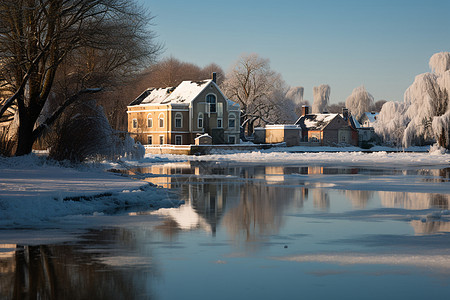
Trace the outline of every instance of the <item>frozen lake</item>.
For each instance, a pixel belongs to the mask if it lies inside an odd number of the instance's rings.
[[[39,295],[44,299],[323,299],[410,299],[447,298],[450,288],[450,168],[414,167],[377,168],[331,165],[279,164],[204,161],[156,163],[130,169],[126,173],[138,179],[147,181],[167,189],[167,198],[179,207],[154,210],[129,209],[108,214],[97,214],[61,220],[38,231],[23,229],[0,230],[0,299],[20,299]]]

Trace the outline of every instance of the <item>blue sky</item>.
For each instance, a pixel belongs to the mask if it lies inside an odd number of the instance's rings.
[[[337,1],[325,0],[304,1],[278,0],[268,1],[220,0],[138,0],[155,16],[153,29],[158,35],[158,40],[166,45],[162,58],[172,55],[181,60],[203,66],[215,62],[227,71],[243,53],[257,53],[262,57],[270,59],[272,69],[280,73],[288,85],[305,87],[305,98],[312,102],[312,88],[321,84],[329,84],[331,88],[331,102],[345,101],[355,87],[363,85],[377,100],[381,99],[402,101],[404,92],[418,74],[429,71],[428,62],[433,53],[450,50],[450,0],[405,1],[401,0],[350,1],[346,0]]]

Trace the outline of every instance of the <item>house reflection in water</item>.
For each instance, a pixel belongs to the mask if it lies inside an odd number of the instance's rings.
[[[284,174],[299,173],[299,168],[279,167],[253,166],[237,167],[221,166],[214,163],[198,162],[189,162],[180,164],[155,165],[150,168],[138,170],[142,173],[152,173],[146,180],[153,183],[176,191],[184,203],[180,208],[162,209],[151,213],[167,217],[160,230],[171,237],[181,230],[188,230],[201,229],[215,235],[219,224],[224,225],[234,240],[258,240],[258,237],[278,232],[283,214],[286,207],[294,202],[301,207],[308,194],[308,190],[300,186],[287,187],[275,184],[284,180]]]
[[[321,188],[308,189],[304,185],[307,179],[297,175],[324,175],[357,174],[362,171],[356,168],[339,168],[316,166],[263,166],[253,165],[241,166],[194,161],[189,162],[155,165],[148,168],[135,169],[135,173],[148,177],[144,180],[177,192],[184,203],[180,208],[162,209],[151,213],[165,216],[166,220],[160,228],[164,233],[170,236],[176,235],[178,231],[200,229],[215,234],[219,225],[223,225],[234,241],[256,241],[277,232],[281,226],[283,213],[292,204],[300,208],[310,198],[315,209],[328,210],[332,201],[329,190]],[[366,209],[371,199],[377,199],[382,207],[418,210],[435,208],[449,210],[450,195],[440,194],[376,191],[344,190],[340,192],[350,201],[354,209]],[[427,180],[448,180],[448,169],[443,170],[424,170]],[[428,225],[412,224],[418,234],[446,228],[445,221],[442,225]],[[377,172],[375,169],[364,172]]]

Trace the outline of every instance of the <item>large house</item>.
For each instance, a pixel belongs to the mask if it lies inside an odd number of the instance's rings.
[[[145,145],[161,145],[165,144],[182,145],[194,144],[197,136],[211,135],[213,144],[234,144],[239,143],[240,125],[240,105],[226,98],[216,83],[214,72],[211,80],[195,81],[184,81],[176,87],[160,88],[150,88],[145,91],[127,106],[128,122],[128,131],[135,136],[135,140]]]

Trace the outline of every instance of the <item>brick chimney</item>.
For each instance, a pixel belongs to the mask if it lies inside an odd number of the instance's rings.
[[[343,108],[342,111],[343,118],[346,122],[349,118],[349,113],[348,108]]]
[[[302,108],[301,115],[303,116],[309,114],[309,106],[305,105],[303,105]]]
[[[216,82],[217,76],[216,72],[212,72],[212,80],[215,84]]]

